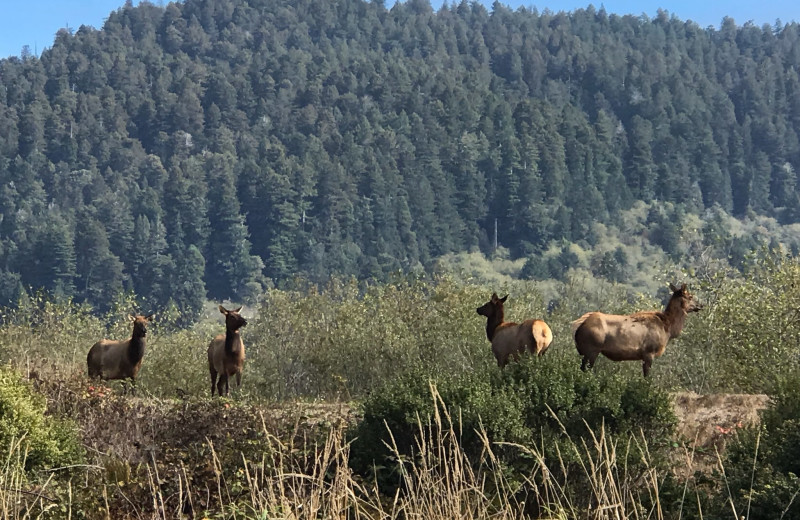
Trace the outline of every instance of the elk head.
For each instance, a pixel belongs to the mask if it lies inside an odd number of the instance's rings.
[[[231,331],[235,331],[247,325],[246,319],[239,314],[242,307],[240,307],[234,310],[229,310],[225,309],[222,305],[219,305],[219,309],[222,314],[225,315],[226,329]]]
[[[703,304],[698,301],[689,291],[685,282],[679,288],[670,283],[669,287],[672,292],[673,290],[673,298],[680,298],[681,303],[681,307],[686,313],[697,312],[703,309]]]
[[[146,316],[140,315],[129,315],[128,317],[129,321],[133,323],[133,336],[140,337],[145,337],[147,332],[147,327],[151,321],[155,318],[155,314],[151,314]]]
[[[493,293],[490,300],[482,306],[476,309],[477,313],[488,318],[495,316],[498,312],[503,313],[503,305],[509,296],[507,295],[500,299],[497,294]]]

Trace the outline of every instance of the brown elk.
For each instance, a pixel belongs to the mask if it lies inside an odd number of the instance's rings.
[[[216,336],[210,343],[208,349],[208,359],[211,382],[211,394],[213,398],[215,385],[219,396],[223,396],[223,386],[225,395],[229,394],[229,377],[235,374],[237,387],[241,386],[241,375],[245,357],[245,349],[239,331],[241,327],[247,325],[247,321],[239,313],[242,307],[229,311],[219,304],[219,311],[225,316],[226,333]],[[217,383],[218,374],[219,378]]]
[[[644,377],[648,375],[653,359],[661,356],[670,340],[679,336],[683,328],[688,313],[700,311],[703,307],[688,290],[685,283],[679,288],[669,285],[673,293],[664,311],[644,311],[626,315],[615,315],[598,312],[589,312],[572,322],[573,335],[578,353],[583,356],[581,367],[583,371],[592,367],[600,353],[613,361],[642,361]]]
[[[553,338],[551,329],[544,321],[537,319],[527,320],[520,324],[513,322],[504,322],[504,304],[508,297],[499,298],[497,294],[493,293],[490,300],[482,306],[476,309],[478,314],[487,317],[486,333],[499,366],[503,368],[507,364],[509,356],[513,356],[515,361],[519,359],[519,354],[528,349],[532,354],[543,355],[551,343]]]
[[[87,356],[88,377],[94,378],[98,377],[107,380],[113,380],[130,378],[135,392],[135,379],[140,369],[145,351],[147,327],[154,317],[154,313],[147,316],[137,315],[128,317],[133,324],[133,330],[131,339],[120,341],[103,339],[95,343],[90,349]]]

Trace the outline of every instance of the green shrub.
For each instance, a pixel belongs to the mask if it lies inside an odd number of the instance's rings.
[[[466,373],[483,363],[493,362],[484,331],[485,323],[474,311],[492,293],[488,289],[457,283],[446,277],[430,280],[408,276],[387,284],[366,285],[353,281],[332,280],[322,291],[312,288],[301,291],[269,290],[256,316],[243,333],[248,355],[247,366],[259,366],[259,371],[250,380],[258,394],[273,396],[280,399],[301,397],[350,399],[361,397],[401,373],[422,370],[430,374]],[[516,307],[521,311],[524,301],[520,298]]]
[[[76,368],[86,370],[86,354],[93,343],[104,336],[105,330],[101,319],[92,315],[90,307],[67,300],[51,297],[44,293],[39,292],[21,299],[17,307],[10,309],[3,309],[2,322],[2,334],[0,334],[0,363],[12,362],[17,366],[33,366],[40,369],[44,363],[61,368],[68,367],[72,370]]]
[[[424,428],[436,407],[430,392],[432,384],[460,427],[460,444],[476,461],[485,447],[476,431],[485,431],[491,443],[502,443],[492,448],[512,474],[528,475],[534,462],[514,445],[535,446],[554,457],[547,462],[551,469],[578,461],[578,455],[567,447],[568,443],[584,440],[591,443],[591,434],[601,432],[627,439],[632,434],[647,441],[648,445],[665,445],[676,423],[667,392],[641,377],[632,378],[626,371],[610,366],[587,374],[578,370],[573,358],[562,356],[545,356],[537,359],[524,356],[521,362],[509,364],[503,372],[492,366],[455,376],[440,376],[434,380],[422,373],[404,375],[376,390],[364,401],[362,419],[352,430],[351,464],[356,472],[369,476],[374,471],[381,484],[391,486],[396,480],[396,462],[387,446],[394,444],[403,456],[414,457],[420,423]]]
[[[4,455],[8,453],[12,442],[17,439],[23,439],[22,445],[27,451],[26,469],[33,469],[73,464],[82,461],[83,454],[75,427],[72,423],[45,415],[46,401],[44,397],[34,391],[28,383],[22,381],[20,375],[9,367],[0,367],[0,449]]]
[[[148,344],[137,381],[137,385],[148,393],[164,397],[174,397],[178,395],[191,395],[204,396],[210,394],[210,384],[207,355],[207,348],[210,341],[215,335],[224,332],[224,324],[218,326],[216,331],[210,328],[207,332],[201,330],[201,326],[197,325],[191,330],[176,331],[171,333],[159,334],[157,322],[152,333],[148,333]],[[248,380],[252,372],[245,369],[244,382]]]
[[[725,513],[731,511],[731,501],[740,516],[749,508],[749,520],[770,519],[780,517],[789,520],[800,520],[800,502],[796,499],[800,486],[800,408],[800,393],[796,390],[800,384],[800,371],[782,379],[769,407],[762,412],[762,420],[760,426],[741,431],[726,449],[723,461],[728,492],[712,496],[712,503],[707,510]]]
[[[797,346],[800,341],[800,323],[796,311],[800,306],[800,259],[777,252],[764,250],[754,257],[743,278],[733,277],[730,273],[720,272],[703,282],[690,286],[705,304],[705,308],[689,318],[681,337],[667,347],[667,354],[655,363],[660,373],[657,378],[670,373],[670,379],[664,383],[700,392],[723,392],[772,393],[779,383],[779,379],[798,367]]]

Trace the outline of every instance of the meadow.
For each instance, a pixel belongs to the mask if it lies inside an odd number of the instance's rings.
[[[247,351],[242,387],[227,398],[211,398],[205,347],[213,336],[224,331],[222,315],[210,303],[201,322],[183,329],[176,311],[162,310],[148,331],[146,352],[134,395],[124,395],[121,383],[90,381],[86,376],[86,351],[98,338],[130,338],[129,313],[139,310],[135,297],[120,297],[106,316],[84,306],[35,293],[3,313],[0,331],[0,446],[4,455],[0,471],[0,514],[5,518],[473,518],[799,518],[796,457],[800,402],[797,396],[800,289],[800,261],[784,254],[763,253],[742,274],[729,270],[662,274],[656,293],[647,296],[626,286],[578,276],[547,285],[548,298],[537,282],[508,281],[499,286],[457,275],[403,276],[382,284],[335,279],[322,288],[298,279],[285,288],[270,290],[242,310],[250,323],[241,331]],[[686,282],[706,308],[690,316],[681,337],[672,341],[645,380],[639,363],[614,363],[601,357],[592,372],[583,373],[570,332],[570,322],[590,309],[619,313],[663,308],[668,282]],[[674,395],[683,392],[706,394],[768,394],[772,400],[757,428],[740,427],[725,437],[725,451],[712,452],[718,445],[699,447],[679,434]],[[525,357],[500,371],[486,339],[485,320],[475,312],[493,291],[509,295],[505,319],[545,318],[556,339],[544,357]],[[693,465],[700,456],[711,463]]]

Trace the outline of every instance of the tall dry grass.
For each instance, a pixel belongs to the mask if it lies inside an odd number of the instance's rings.
[[[434,387],[432,395],[437,404],[437,413],[427,421],[419,420],[416,457],[408,459],[394,446],[393,453],[400,463],[398,477],[400,484],[392,495],[384,493],[375,481],[367,481],[352,472],[348,465],[350,450],[343,428],[332,428],[323,444],[309,446],[288,445],[265,430],[272,448],[265,452],[260,460],[243,460],[242,471],[248,492],[244,500],[237,504],[232,490],[237,484],[223,478],[223,467],[215,466],[218,475],[217,494],[219,511],[236,512],[243,518],[279,518],[294,519],[344,518],[357,520],[402,519],[458,519],[469,520],[525,518],[525,504],[515,496],[517,486],[506,480],[487,436],[483,433],[485,454],[477,464],[469,459],[459,443],[460,431]],[[154,487],[153,496],[160,496],[158,488]],[[219,457],[213,456],[214,465],[219,464]],[[173,511],[180,518],[176,507]]]
[[[562,448],[571,452],[546,453],[535,445],[502,444],[505,451],[511,448],[534,461],[528,474],[511,478],[496,450],[501,444],[492,442],[483,428],[478,428],[483,450],[477,459],[469,457],[459,441],[463,434],[460,417],[453,417],[433,384],[430,393],[435,406],[431,417],[418,417],[415,456],[404,456],[393,442],[388,443],[397,463],[397,485],[392,492],[352,472],[349,466],[350,448],[343,425],[334,425],[322,442],[281,440],[262,427],[269,444],[259,457],[244,457],[237,468],[225,467],[214,443],[208,443],[211,465],[217,478],[214,486],[197,487],[192,480],[190,467],[165,475],[154,459],[145,469],[144,493],[124,516],[109,505],[109,497],[120,489],[109,471],[106,483],[88,488],[82,485],[80,472],[67,482],[53,482],[47,474],[38,480],[24,471],[25,455],[22,442],[14,442],[0,468],[0,519],[97,518],[175,519],[206,518],[268,519],[439,520],[507,520],[518,519],[661,520],[704,517],[698,487],[690,476],[685,477],[680,501],[667,503],[662,500],[666,480],[672,475],[655,463],[646,439],[635,437],[617,441],[601,427],[584,440],[567,439]],[[737,511],[731,499],[730,519],[749,518],[749,510]],[[79,509],[86,502],[101,506],[89,512]],[[731,497],[723,479],[718,491]],[[692,453],[687,451],[685,465],[692,466]],[[79,494],[96,493],[88,500]],[[96,466],[85,469],[96,473]],[[720,460],[719,472],[725,476]]]
[[[362,520],[404,519],[435,520],[505,520],[535,518],[546,519],[634,520],[684,518],[703,518],[699,496],[695,503],[689,476],[677,511],[660,500],[667,474],[653,463],[647,440],[633,437],[623,444],[606,434],[604,427],[591,433],[589,442],[571,440],[566,444],[573,453],[546,454],[535,446],[505,444],[536,461],[530,473],[520,479],[509,479],[493,443],[482,429],[478,432],[483,444],[483,452],[477,461],[469,458],[459,441],[462,434],[459,417],[453,417],[433,385],[430,393],[435,403],[435,412],[429,419],[418,418],[415,456],[405,457],[396,446],[390,445],[398,466],[396,491],[388,494],[373,481],[368,481],[352,473],[348,465],[350,449],[342,428],[333,428],[323,443],[309,445],[286,443],[264,431],[270,437],[270,447],[259,460],[243,460],[235,478],[224,477],[225,471],[211,445],[212,460],[217,476],[214,510],[202,512],[208,517],[255,519],[280,518],[296,520],[326,518]],[[191,490],[186,477],[181,477],[180,493],[167,496],[163,493],[158,475],[153,469],[151,483],[154,518],[186,518],[196,490]],[[570,474],[565,470],[576,458],[581,461],[578,472]],[[573,481],[579,481],[586,494],[575,494]],[[687,464],[691,464],[691,453],[687,452]]]
[[[8,450],[4,455],[0,469],[0,517],[4,520],[27,520],[44,518],[48,512],[58,506],[58,501],[47,495],[51,478],[46,478],[42,484],[32,485],[25,471],[25,465],[27,454],[24,437],[11,440]]]

